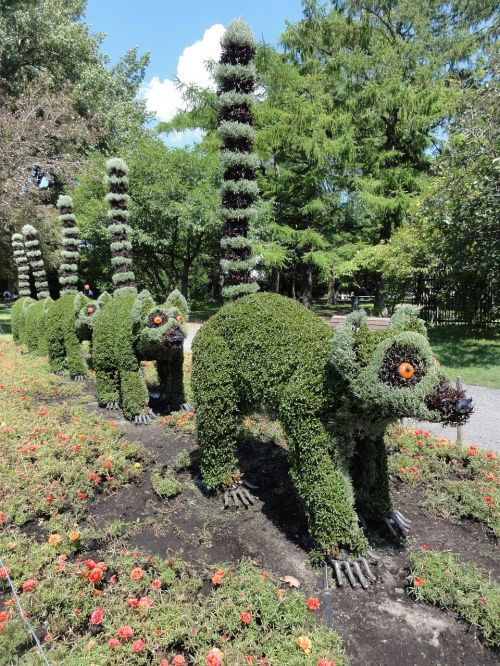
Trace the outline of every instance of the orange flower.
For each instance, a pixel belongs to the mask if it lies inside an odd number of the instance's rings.
[[[129,577],[133,580],[138,581],[143,577],[145,572],[142,568],[138,567],[134,567],[131,572]]]
[[[419,577],[415,577],[414,582],[414,584],[418,587],[424,587],[426,583],[425,584],[425,580]]]
[[[302,635],[304,636],[301,636],[296,639],[296,643],[300,649],[302,651],[307,654],[309,653],[312,647],[312,643],[310,639],[306,636]]]
[[[245,611],[241,613],[241,621],[245,624],[250,624],[252,619],[251,614],[249,611]]]
[[[222,666],[223,652],[216,647],[212,648],[207,656],[206,661],[207,666]]]
[[[69,533],[69,538],[71,542],[77,541],[80,537],[80,533],[76,531],[73,531]]]
[[[58,534],[51,534],[48,539],[48,543],[51,545],[55,545],[58,544],[61,539],[61,536]]]
[[[223,570],[217,570],[212,578],[212,583],[215,585],[220,585],[224,576],[225,575]]]
[[[306,604],[307,608],[314,611],[319,610],[320,606],[320,604],[319,599],[316,598],[311,596],[307,599]]]

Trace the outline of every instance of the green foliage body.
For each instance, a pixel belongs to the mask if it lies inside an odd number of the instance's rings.
[[[26,343],[30,351],[38,355],[43,356],[48,355],[48,343],[47,334],[46,315],[52,301],[52,299],[48,298],[41,301],[35,301],[27,308],[25,318],[25,327]]]
[[[377,515],[387,513],[391,507],[384,436],[387,425],[395,419],[408,416],[437,420],[440,416],[426,407],[425,400],[440,380],[427,339],[422,333],[422,324],[413,311],[399,312],[386,333],[370,332],[362,314],[357,312],[335,331],[298,303],[277,295],[263,293],[246,297],[226,306],[203,326],[194,341],[192,381],[197,409],[197,432],[203,478],[208,488],[215,489],[232,484],[237,464],[235,449],[238,420],[258,405],[278,417],[283,426],[288,445],[291,476],[309,521],[311,534],[322,552],[362,551],[366,544],[358,525],[354,507],[355,501],[365,513]],[[393,386],[381,380],[379,373],[393,347],[415,349],[424,370],[420,381],[408,386]]]
[[[46,316],[48,355],[52,371],[60,373],[67,371],[72,378],[88,375],[88,367],[75,328],[75,318],[84,296],[80,294],[75,296],[73,292],[62,293],[59,299],[49,305]]]
[[[11,322],[13,339],[16,344],[27,344],[26,323],[26,314],[29,307],[35,301],[29,297],[21,297],[13,304],[11,312]]]

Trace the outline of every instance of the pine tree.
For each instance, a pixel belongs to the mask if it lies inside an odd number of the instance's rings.
[[[132,245],[129,239],[131,228],[127,223],[129,215],[128,206],[129,199],[128,190],[128,167],[122,159],[112,158],[106,162],[108,173],[105,179],[110,191],[106,196],[106,198],[110,206],[108,213],[108,228],[112,234],[111,250],[112,258],[111,260],[114,272],[112,279],[114,284],[115,290],[120,288],[135,289],[135,276],[132,270],[132,258],[131,253]]]
[[[73,201],[71,196],[63,195],[58,198],[57,205],[60,215],[60,219],[62,223],[62,236],[63,250],[60,252],[64,260],[59,269],[59,281],[62,288],[60,294],[71,293],[77,294],[78,290],[77,286],[78,280],[77,272],[79,268],[77,264],[79,256],[80,235],[73,209]]]
[[[26,254],[24,240],[22,234],[16,233],[12,235],[12,243],[14,258],[17,266],[19,293],[21,297],[29,297],[31,294],[29,278],[29,266]]]
[[[254,137],[252,106],[256,72],[252,61],[256,52],[256,44],[249,26],[241,19],[230,22],[222,39],[222,54],[216,69],[215,76],[218,87],[219,110],[217,120],[219,136],[222,142],[220,158],[223,170],[222,200],[225,223],[224,236],[221,242],[224,257],[221,261],[224,278],[223,297],[232,299],[258,291],[259,287],[252,273],[255,262],[251,249],[251,243],[248,237],[249,225],[256,213],[254,205],[259,193],[256,181],[257,158],[252,152]]]
[[[38,232],[36,228],[31,225],[27,224],[22,227],[22,233],[24,237],[24,245],[26,249],[26,253],[33,277],[34,277],[36,293],[39,300],[50,297],[48,285],[47,277],[41,252],[39,247]]]

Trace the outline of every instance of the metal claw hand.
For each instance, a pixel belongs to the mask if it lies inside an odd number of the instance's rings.
[[[76,382],[85,382],[87,378],[85,375],[78,375],[71,378]]]
[[[390,512],[388,516],[384,516],[383,520],[390,533],[395,539],[399,538],[398,533],[394,527],[395,525],[403,535],[407,536],[410,530],[411,526],[411,521],[405,517],[398,511],[395,510]]]
[[[180,405],[180,411],[190,412],[194,412],[194,407],[189,403],[187,402]]]
[[[242,507],[249,508],[254,504],[254,500],[246,488],[245,489],[242,485],[238,485],[224,492],[224,509],[229,508],[233,502],[237,509]]]
[[[342,569],[350,584],[354,588],[358,586],[358,581],[362,588],[366,590],[371,583],[375,583],[377,579],[370,568],[366,558],[361,557],[357,560],[336,560],[331,557],[327,557],[328,563],[332,566],[338,587],[343,586],[342,573]]]
[[[105,409],[110,410],[119,410],[120,408],[118,402],[114,401],[113,401],[106,403]]]
[[[147,425],[151,423],[152,415],[151,413],[145,413],[143,414],[139,414],[134,417],[134,421],[136,425]]]

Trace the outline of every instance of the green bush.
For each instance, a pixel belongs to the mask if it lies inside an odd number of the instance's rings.
[[[81,304],[86,298],[82,295],[75,295],[71,290],[62,294],[59,299],[49,305],[46,316],[47,338],[47,345],[50,365],[53,372],[62,372],[67,371],[72,378],[86,376],[88,372],[88,367],[75,328],[75,318]]]
[[[226,305],[202,327],[193,344],[193,387],[197,409],[197,436],[201,454],[201,468],[204,481],[209,489],[219,489],[238,480],[236,442],[240,417],[261,406],[280,419],[288,445],[291,477],[308,519],[311,533],[320,551],[338,554],[341,550],[359,552],[367,546],[358,525],[354,503],[367,514],[384,515],[392,508],[388,481],[387,458],[384,437],[387,425],[398,417],[419,415],[437,421],[441,415],[427,408],[426,400],[441,380],[426,337],[416,332],[414,311],[400,311],[383,335],[369,331],[364,313],[354,313],[335,331],[299,303],[275,294],[255,294]],[[413,361],[415,377],[404,378],[398,370],[406,356]]]
[[[14,342],[17,344],[27,344],[26,325],[26,314],[29,307],[35,301],[29,297],[20,297],[13,305],[11,311],[11,328]]]

